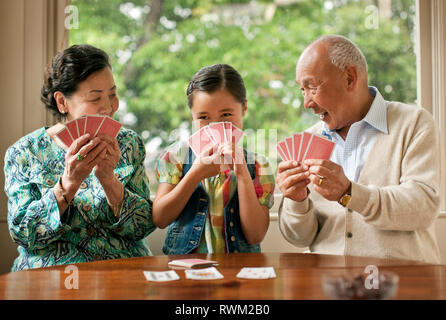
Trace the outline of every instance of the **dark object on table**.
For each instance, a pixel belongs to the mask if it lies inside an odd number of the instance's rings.
[[[322,275],[322,288],[327,297],[334,299],[351,300],[365,300],[369,299],[373,300],[390,299],[395,296],[398,286],[399,276],[393,273],[386,271],[382,271],[376,280],[379,288],[375,288],[370,284],[368,289],[365,283],[370,283],[370,279],[366,278],[370,275],[357,273],[355,274],[350,274],[346,273],[340,274],[331,274],[327,273]]]

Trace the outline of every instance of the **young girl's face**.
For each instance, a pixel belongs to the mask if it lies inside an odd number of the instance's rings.
[[[231,122],[240,129],[243,129],[243,117],[247,109],[247,99],[244,106],[238,101],[225,89],[221,89],[211,93],[207,93],[203,91],[194,92],[191,110],[195,129],[197,130],[213,122],[222,122],[224,121]]]

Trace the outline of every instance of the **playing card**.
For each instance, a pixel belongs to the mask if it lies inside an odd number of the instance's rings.
[[[70,146],[73,142],[74,141],[69,131],[65,126],[64,128],[57,132],[56,135],[67,147],[71,147]]]
[[[189,139],[189,144],[192,150],[195,154],[197,157],[204,150],[206,149],[215,143],[213,139],[208,131],[208,127],[207,126],[202,128],[198,131],[193,134]]]
[[[236,277],[240,278],[251,279],[264,279],[275,278],[276,276],[275,272],[273,267],[245,267],[241,269],[241,270],[237,275]]]
[[[86,116],[83,116],[76,119],[77,123],[78,130],[79,134],[79,136],[81,136],[85,134]]]
[[[67,123],[65,123],[65,127],[70,131],[71,136],[73,139],[74,140],[78,139],[80,135],[79,134],[78,128],[77,126],[77,122],[76,120],[72,120]]]
[[[183,259],[173,260],[168,263],[168,266],[179,267],[190,268],[194,269],[197,268],[201,268],[213,266],[217,266],[218,264],[216,261],[191,258],[193,259]]]
[[[313,135],[310,139],[309,145],[305,154],[303,160],[310,159],[329,159],[333,150],[335,143],[321,136],[317,135]]]
[[[222,274],[214,267],[208,267],[210,268],[199,269],[185,270],[185,275],[187,279],[200,280],[209,280],[222,279],[224,278]]]
[[[108,135],[114,138],[116,137],[122,125],[117,121],[113,119],[110,117],[106,116],[103,122],[96,135],[98,135],[103,134]]]
[[[280,148],[281,152],[279,152],[279,154],[283,154],[284,158],[283,160],[288,161],[292,160],[291,159],[291,157],[288,153],[288,150],[286,146],[286,141],[284,140],[281,141],[279,141],[277,147],[279,151]]]
[[[287,155],[285,153],[282,149],[281,146],[277,145],[277,147],[276,145],[277,151],[283,161],[288,161],[287,159]]]
[[[300,163],[304,161],[304,156],[306,153],[309,142],[311,138],[312,134],[311,134],[307,132],[303,132],[302,134],[300,150],[298,162]]]
[[[293,160],[298,161],[299,157],[301,142],[302,134],[295,133],[294,132],[292,136],[293,144]]]
[[[225,132],[225,136],[226,140],[224,141],[228,142],[232,141],[232,123],[230,122],[224,122]]]
[[[213,123],[209,124],[209,133],[210,131],[214,139],[217,143],[222,143],[226,141],[226,137],[225,126],[223,122],[215,122],[217,123]]]
[[[288,155],[289,153],[289,158],[290,160],[294,160],[293,156],[294,154],[293,142],[293,138],[291,137],[286,137],[285,140],[285,145],[287,149]]]
[[[233,143],[237,144],[240,140],[243,135],[243,131],[232,124],[232,135]]]
[[[85,133],[89,133],[92,138],[95,137],[101,125],[105,118],[105,116],[97,115],[88,115],[86,119],[86,122]]]
[[[148,281],[161,282],[166,281],[170,281],[179,280],[180,278],[177,273],[173,270],[168,270],[170,271],[162,271],[158,272],[152,271],[143,271],[144,275]]]

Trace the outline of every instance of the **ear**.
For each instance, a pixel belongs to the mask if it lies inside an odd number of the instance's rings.
[[[346,68],[344,72],[345,80],[345,84],[347,91],[352,91],[357,87],[358,81],[358,72],[356,67],[354,66],[350,66]]]
[[[242,116],[244,116],[246,112],[248,107],[247,108],[248,102],[248,100],[245,100],[242,111]]]
[[[60,113],[64,114],[68,113],[68,105],[67,100],[61,91],[56,91],[53,95],[54,98],[56,102],[58,109]]]

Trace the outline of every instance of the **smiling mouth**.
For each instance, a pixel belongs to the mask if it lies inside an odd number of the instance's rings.
[[[322,113],[318,113],[314,114],[316,115],[321,119],[319,120],[324,120],[325,118],[328,114],[327,112],[320,112]]]

